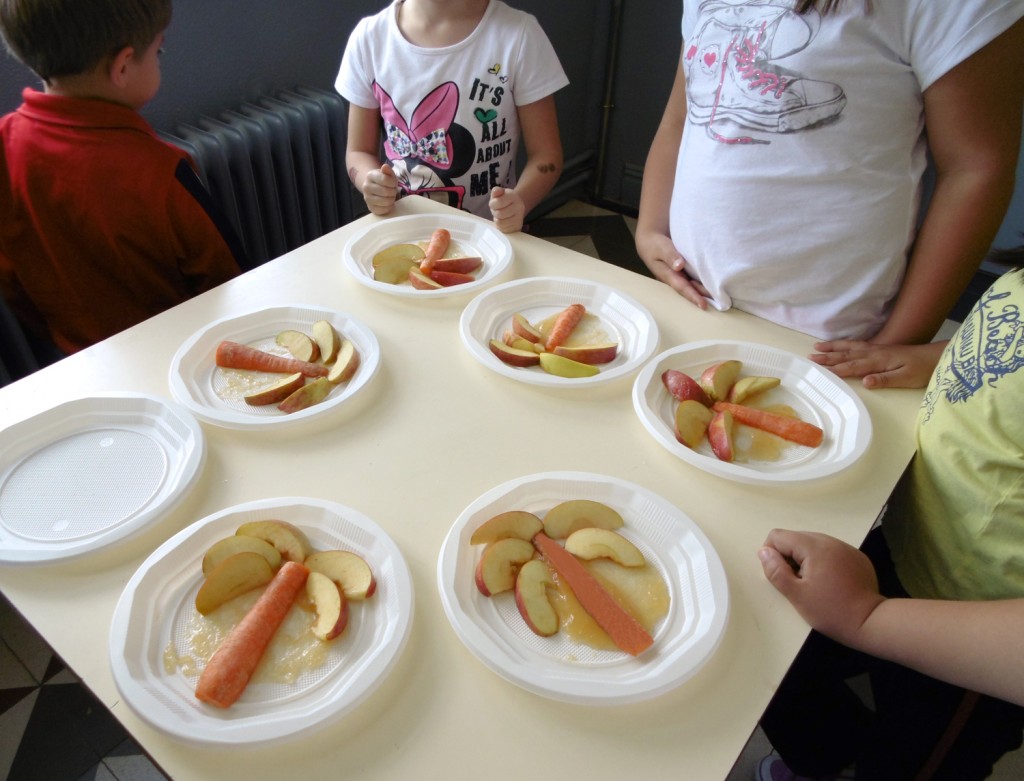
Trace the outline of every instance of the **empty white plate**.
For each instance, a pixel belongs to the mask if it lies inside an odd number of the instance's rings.
[[[130,393],[112,393],[69,401],[1,431],[0,439],[0,564],[27,564],[49,562],[79,556],[116,543],[156,521],[176,506],[195,482],[205,459],[205,442],[200,425],[185,409],[153,396]]]

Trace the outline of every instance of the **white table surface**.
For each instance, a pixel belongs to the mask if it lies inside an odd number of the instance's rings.
[[[383,365],[371,388],[322,422],[294,432],[234,431],[203,424],[209,450],[203,476],[181,506],[137,537],[79,560],[31,567],[0,567],[0,589],[165,771],[176,779],[419,778],[684,778],[690,781],[725,778],[807,634],[806,625],[764,579],[755,552],[772,527],[820,530],[858,545],[872,524],[913,452],[913,424],[921,393],[901,390],[867,391],[850,382],[872,416],[875,436],[860,462],[840,474],[806,484],[772,487],[740,484],[699,471],[671,455],[645,431],[631,407],[631,377],[591,389],[549,389],[512,381],[476,363],[458,338],[458,318],[468,298],[422,301],[392,297],[359,285],[342,267],[341,250],[352,233],[380,218],[369,216],[0,391],[0,425],[5,427],[68,399],[106,391],[137,391],[169,398],[168,365],[179,346],[202,326],[226,315],[286,304],[307,304],[340,310],[369,325],[380,341]],[[309,496],[349,505],[380,524],[396,542],[411,569],[416,606],[410,642],[388,679],[355,712],[324,731],[271,747],[199,748],[169,739],[146,724],[120,698],[110,671],[107,629],[122,588],[147,555],[172,534],[205,516],[241,502],[277,496]],[[493,674],[465,648],[444,615],[436,584],[437,553],[453,521],[471,501],[500,483],[529,473],[566,470],[608,474],[639,484],[674,503],[700,526],[723,561],[730,589],[731,615],[721,646],[696,676],[659,698],[638,704],[594,707],[561,703],[523,691]],[[516,260],[501,281],[528,276],[574,276],[603,282],[639,300],[655,315],[661,334],[660,349],[711,337],[759,342],[806,356],[814,340],[739,312],[698,311],[660,283],[521,233],[510,237]],[[417,197],[399,202],[398,214],[451,211]]]

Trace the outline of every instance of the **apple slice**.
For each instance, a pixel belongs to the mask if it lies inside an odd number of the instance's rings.
[[[297,360],[308,362],[314,362],[319,358],[320,352],[317,343],[306,334],[296,330],[289,329],[278,333],[275,339],[277,345],[285,348]]]
[[[434,271],[452,272],[466,274],[470,274],[478,270],[482,265],[482,257],[454,257],[452,258],[441,258],[435,261],[433,267]]]
[[[243,523],[236,531],[236,535],[257,537],[271,544],[280,552],[283,559],[302,563],[311,552],[311,548],[305,533],[288,522],[280,520],[261,520]]]
[[[735,457],[733,436],[734,420],[730,411],[720,411],[714,413],[707,430],[708,441],[715,456],[721,461],[732,462]]]
[[[316,612],[316,617],[311,628],[313,635],[323,641],[329,641],[340,635],[347,626],[349,615],[349,604],[339,586],[332,580],[322,573],[310,571],[305,584],[306,593]]]
[[[515,313],[512,319],[512,328],[515,333],[530,342],[543,344],[545,338],[540,330],[530,323],[528,319],[521,313]]]
[[[669,369],[662,373],[662,382],[670,394],[678,401],[695,400],[710,408],[712,402],[698,381],[689,375],[674,369]]]
[[[593,500],[579,499],[568,500],[554,506],[548,511],[543,520],[544,534],[553,539],[563,539],[580,529],[594,527],[613,530],[623,527],[624,522],[620,514],[610,506]]]
[[[519,350],[523,350],[529,352],[536,352],[533,345],[535,344],[520,336],[510,329],[508,329],[503,333],[502,340],[508,346]]]
[[[300,372],[288,376],[258,391],[247,394],[243,397],[246,403],[253,406],[260,406],[278,403],[282,401],[300,388],[305,385],[305,376]]]
[[[352,340],[343,340],[335,361],[326,379],[333,384],[339,384],[348,380],[354,375],[360,363],[360,357]]]
[[[320,358],[324,364],[330,364],[334,362],[336,358],[341,345],[341,340],[337,332],[329,321],[325,320],[317,320],[312,327],[312,335],[319,348]]]
[[[675,434],[677,441],[692,449],[697,448],[703,440],[714,413],[711,409],[698,401],[691,399],[680,403],[676,409],[675,416]]]
[[[777,377],[760,376],[740,377],[730,389],[727,401],[734,403],[742,403],[751,397],[765,392],[779,386],[781,382]]]
[[[274,578],[274,572],[266,558],[256,552],[242,551],[226,558],[210,571],[196,595],[195,604],[197,610],[201,615],[206,615],[232,599],[254,589],[268,584]]]
[[[469,274],[452,271],[443,271],[436,268],[436,267],[429,273],[429,278],[443,287],[450,287],[475,281],[475,277]]]
[[[422,272],[418,266],[413,266],[408,273],[408,280],[413,287],[420,290],[435,290],[440,289],[444,286],[432,279],[427,275]]]
[[[327,397],[335,386],[327,377],[318,377],[311,382],[298,389],[291,394],[278,404],[278,409],[289,414],[305,409],[321,402]]]
[[[202,571],[205,575],[212,571],[217,565],[230,556],[243,552],[255,552],[266,558],[272,569],[276,571],[280,566],[282,559],[280,552],[266,540],[256,537],[234,535],[220,540],[212,545],[207,551],[202,560]]]
[[[492,517],[479,526],[471,535],[470,544],[474,545],[483,544],[489,544],[505,538],[514,538],[530,541],[543,527],[542,521],[533,513],[517,510],[513,510],[500,513]]]
[[[577,530],[569,535],[565,542],[565,549],[580,559],[589,560],[600,558],[607,558],[625,567],[639,567],[645,565],[645,559],[641,551],[630,541],[615,531],[594,527],[590,527]]]
[[[514,588],[518,568],[534,557],[535,550],[532,543],[521,539],[510,537],[493,542],[485,548],[478,563],[475,574],[476,585],[481,593],[488,597]]]
[[[554,354],[585,364],[596,365],[609,363],[615,359],[618,353],[618,343],[605,343],[603,344],[590,344],[575,346],[556,346]]]
[[[742,367],[742,361],[730,359],[709,366],[702,372],[699,383],[707,395],[713,401],[723,401],[727,399],[729,391],[737,379]]]
[[[547,589],[555,587],[548,565],[540,559],[531,559],[522,565],[516,577],[514,595],[517,608],[531,631],[541,636],[547,637],[559,632],[559,618],[547,594]]]
[[[538,365],[541,360],[541,355],[532,350],[525,350],[512,347],[497,339],[491,339],[489,342],[489,349],[499,360],[509,365],[521,368]]]
[[[539,362],[542,369],[550,374],[566,378],[585,378],[597,375],[600,371],[596,366],[579,362],[550,352],[542,352],[539,356]]]
[[[362,601],[372,596],[376,589],[376,580],[368,563],[360,556],[354,552],[342,550],[327,550],[311,554],[304,561],[305,566],[313,572],[319,572],[338,584],[347,599],[357,601]]]
[[[389,246],[375,254],[371,260],[371,264],[374,269],[400,261],[411,262],[417,262],[425,256],[425,252],[423,248],[417,244],[411,243],[402,243]]]

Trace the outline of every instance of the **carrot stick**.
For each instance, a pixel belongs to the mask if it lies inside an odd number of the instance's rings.
[[[229,634],[208,662],[197,684],[195,695],[201,701],[223,708],[228,708],[240,697],[274,635],[288,613],[299,591],[303,589],[309,572],[305,566],[293,561],[287,561],[281,567],[263,593],[247,614]]]
[[[620,649],[636,657],[653,644],[653,639],[638,621],[621,607],[593,575],[571,553],[540,531],[533,539],[534,544],[572,590],[581,605]]]
[[[216,365],[223,368],[228,368],[291,374],[299,372],[308,377],[326,376],[329,372],[328,367],[321,365],[276,355],[231,341],[223,341],[218,345],[216,353]]]
[[[801,420],[755,408],[728,402],[715,402],[713,409],[717,411],[730,411],[737,422],[769,432],[789,441],[810,447],[818,447],[822,442],[825,434],[821,428]]]
[[[429,275],[433,269],[435,262],[441,258],[447,250],[449,245],[451,236],[449,231],[442,228],[434,230],[425,252],[425,256],[420,263],[420,269],[422,273]]]
[[[583,317],[586,312],[585,306],[579,303],[574,303],[561,312],[555,320],[545,346],[546,352],[553,352],[555,348],[564,344]]]

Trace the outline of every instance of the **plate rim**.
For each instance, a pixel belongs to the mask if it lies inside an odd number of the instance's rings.
[[[639,372],[633,384],[632,397],[634,412],[649,435],[671,454],[707,473],[735,481],[755,485],[797,484],[821,479],[835,475],[853,466],[866,452],[873,436],[873,424],[865,404],[847,384],[810,360],[785,349],[746,340],[722,339],[702,339],[669,347],[652,357]],[[851,452],[842,458],[828,464],[799,465],[787,472],[763,472],[742,464],[719,461],[668,440],[657,427],[656,420],[662,425],[666,424],[646,402],[646,394],[651,385],[661,383],[660,377],[654,377],[659,364],[672,356],[714,347],[755,350],[779,356],[813,374],[819,383],[836,390],[857,412],[855,443]]]
[[[382,360],[379,340],[373,330],[361,320],[347,313],[317,305],[293,303],[265,307],[233,313],[220,318],[195,331],[179,346],[171,360],[168,372],[168,382],[173,398],[201,421],[226,429],[237,430],[268,430],[292,427],[299,423],[327,415],[355,396],[369,384],[379,371]],[[260,415],[247,415],[231,410],[216,410],[194,398],[181,374],[181,364],[205,337],[231,323],[261,314],[279,312],[286,313],[292,310],[304,310],[327,316],[322,319],[343,320],[374,348],[362,356],[355,376],[336,398],[290,414],[264,416]]]
[[[549,388],[580,388],[611,383],[622,379],[641,369],[646,362],[656,351],[660,342],[660,330],[651,311],[636,298],[608,284],[580,277],[552,276],[534,276],[512,280],[493,286],[474,297],[465,307],[460,317],[459,332],[464,346],[481,365],[500,375],[526,384]],[[588,285],[595,292],[619,297],[645,316],[649,328],[647,341],[638,354],[610,371],[602,371],[592,377],[576,378],[564,378],[542,372],[534,372],[507,365],[498,360],[471,332],[471,321],[481,306],[490,298],[518,288],[554,284]]]
[[[131,391],[108,391],[90,394],[61,402],[0,430],[0,444],[6,438],[16,436],[42,419],[53,418],[47,422],[49,432],[56,429],[58,436],[18,454],[16,461],[8,460],[6,448],[0,448],[0,479],[5,479],[16,466],[46,446],[78,433],[89,431],[88,419],[105,413],[100,409],[86,410],[71,417],[65,416],[69,409],[90,405],[101,406],[118,402],[135,402],[141,405],[135,414],[142,411],[142,405],[152,405],[175,417],[186,428],[194,443],[178,464],[178,478],[174,486],[163,500],[138,512],[135,517],[68,543],[49,545],[34,542],[10,548],[10,539],[25,540],[5,528],[0,531],[5,544],[0,547],[0,564],[12,566],[34,565],[70,561],[128,540],[173,511],[185,498],[201,477],[207,456],[206,437],[199,422],[185,406],[152,393]],[[189,444],[189,439],[179,439],[183,447]]]
[[[410,639],[415,610],[415,596],[408,564],[393,538],[377,523],[356,509],[336,502],[303,496],[283,496],[243,502],[221,509],[197,520],[168,539],[149,555],[133,573],[119,596],[108,630],[108,665],[119,693],[134,714],[159,731],[197,746],[240,746],[254,743],[273,744],[322,730],[352,713],[384,682],[400,660]],[[124,656],[132,628],[130,621],[135,593],[153,568],[208,527],[220,524],[229,525],[228,518],[247,512],[275,510],[294,506],[303,506],[333,513],[340,518],[355,520],[360,528],[374,532],[375,543],[385,546],[395,577],[396,598],[407,611],[395,619],[393,641],[381,646],[369,661],[381,664],[376,675],[357,692],[355,698],[338,708],[321,704],[311,710],[302,706],[302,693],[289,698],[285,726],[270,727],[254,725],[250,717],[242,717],[234,724],[210,715],[200,706],[195,706],[196,723],[226,730],[226,734],[214,734],[209,731],[196,732],[192,722],[167,720],[167,708],[158,714],[149,708],[140,708],[137,701],[139,695],[144,696],[146,703],[173,698],[173,693],[159,687],[159,697],[133,678],[127,664],[118,665],[118,655]],[[155,623],[145,628],[149,642],[160,639],[150,632]]]
[[[676,505],[650,489],[630,481],[601,474],[582,471],[551,471],[524,475],[504,482],[481,494],[464,508],[448,530],[438,556],[436,576],[443,609],[455,634],[471,654],[487,668],[508,682],[534,694],[558,701],[590,706],[609,706],[645,701],[667,693],[695,675],[704,667],[721,645],[730,619],[732,597],[723,563],[711,541],[696,522]],[[693,535],[707,561],[708,585],[716,600],[715,613],[709,627],[699,639],[700,656],[684,665],[678,660],[673,665],[682,668],[667,680],[623,690],[621,683],[608,680],[596,685],[588,679],[585,692],[575,691],[573,686],[553,686],[549,675],[538,681],[527,680],[511,671],[498,660],[488,657],[478,646],[478,639],[470,639],[463,630],[462,621],[477,626],[472,616],[459,609],[451,580],[458,563],[457,541],[472,515],[480,509],[499,501],[513,491],[536,482],[548,481],[611,484],[641,497],[662,509],[672,509],[673,520],[685,527],[682,533]],[[643,664],[642,657],[626,660],[625,665]],[[573,673],[589,669],[582,665]],[[570,678],[574,684],[578,684],[578,678]]]
[[[386,217],[363,228],[349,238],[342,250],[343,265],[352,277],[366,288],[388,295],[409,299],[443,299],[470,295],[491,284],[511,267],[514,257],[514,251],[509,238],[486,219],[467,213],[452,215],[417,214]],[[433,222],[440,226],[448,222],[488,230],[502,245],[502,254],[484,275],[464,284],[429,290],[420,290],[409,286],[384,283],[373,279],[357,261],[352,251],[354,245],[372,232],[396,225],[414,222]]]

